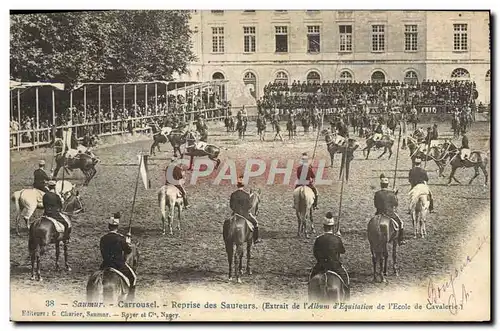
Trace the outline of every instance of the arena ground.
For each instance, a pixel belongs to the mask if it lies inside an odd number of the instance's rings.
[[[161,186],[162,170],[172,152],[170,145],[161,145],[163,152],[149,161],[149,169],[153,188],[149,190],[139,187],[132,230],[133,238],[141,243],[141,258],[137,298],[141,299],[145,291],[163,291],[168,295],[194,287],[212,289],[220,293],[231,292],[236,287],[247,293],[268,298],[306,299],[307,293],[307,278],[314,261],[312,250],[314,235],[310,240],[296,238],[297,224],[292,204],[292,187],[288,185],[264,185],[265,178],[254,179],[250,185],[262,189],[262,200],[259,218],[263,243],[258,244],[253,251],[253,276],[244,276],[242,285],[227,282],[227,261],[222,238],[223,219],[229,214],[228,207],[229,194],[236,188],[226,181],[215,187],[210,180],[199,181],[196,186],[187,185],[191,208],[184,212],[181,232],[174,231],[174,236],[162,236],[156,191]],[[31,282],[29,269],[26,263],[27,251],[26,230],[21,238],[15,235],[13,204],[11,212],[11,291],[18,294],[27,291],[61,291],[71,297],[84,299],[86,279],[100,264],[99,239],[107,230],[106,220],[116,211],[121,211],[125,225],[129,221],[137,171],[137,153],[148,149],[152,140],[138,140],[127,138],[131,143],[104,146],[95,150],[101,160],[96,176],[87,187],[79,187],[87,211],[75,219],[70,248],[70,262],[73,269],[70,273],[54,271],[54,247],[50,248],[43,259],[42,269],[43,283]],[[396,185],[400,191],[400,213],[405,221],[407,232],[407,244],[398,250],[401,273],[398,279],[390,273],[388,281],[397,287],[427,286],[428,278],[448,272],[461,246],[459,236],[468,229],[471,217],[490,210],[490,188],[483,188],[484,178],[482,173],[472,185],[458,185],[446,186],[447,179],[437,177],[435,164],[429,163],[430,184],[435,196],[436,213],[430,215],[427,224],[428,237],[424,240],[411,238],[411,224],[406,213],[407,202],[406,193],[409,189],[407,175],[411,165],[408,150],[400,150]],[[373,195],[379,184],[379,174],[384,173],[393,180],[396,152],[391,159],[375,159],[382,151],[374,151],[367,161],[358,150],[351,165],[351,179],[344,187],[341,222],[344,243],[347,252],[343,259],[352,281],[352,296],[382,291],[385,285],[372,283],[372,266],[366,232],[367,222],[374,213]],[[247,139],[239,142],[236,134],[227,135],[221,125],[210,130],[209,141],[222,147],[222,166],[227,159],[242,160],[252,157],[268,160],[274,159],[298,161],[302,152],[313,153],[315,134],[304,136],[302,131],[294,142],[259,142],[252,122]],[[11,192],[30,186],[37,160],[44,157],[50,165],[51,150],[11,153]],[[341,183],[337,180],[340,160],[338,156],[333,167],[326,170],[328,179],[333,179],[333,185],[319,187],[320,197],[319,210],[314,212],[316,230],[321,233],[321,221],[327,211],[338,212]],[[489,122],[478,122],[473,124],[469,137],[470,144],[473,149],[488,151],[490,131]],[[321,137],[315,159],[330,160]],[[473,174],[473,169],[460,169],[456,177],[465,184]],[[77,171],[68,179],[77,185],[82,183],[83,175]],[[449,125],[442,123],[439,128],[442,137],[451,135]],[[270,141],[274,134],[268,132],[267,137]],[[451,172],[449,166],[444,174]]]

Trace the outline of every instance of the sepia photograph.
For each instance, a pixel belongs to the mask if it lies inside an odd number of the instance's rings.
[[[490,322],[492,318],[491,237],[492,154],[491,150],[492,74],[492,13],[488,10],[234,10],[129,10],[89,10],[11,11],[9,15],[10,279],[10,321],[15,322],[146,322],[280,321],[287,322],[391,321]]]

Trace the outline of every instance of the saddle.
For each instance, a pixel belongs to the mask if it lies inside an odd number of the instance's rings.
[[[195,143],[194,148],[194,149],[198,150],[205,151],[205,149],[208,145],[207,143],[202,141],[199,141]]]
[[[335,276],[339,279],[340,279],[342,283],[345,288],[349,288],[349,285],[347,285],[343,279],[337,272],[331,270],[327,270],[323,272],[323,274],[330,274]],[[313,271],[312,269],[309,275],[309,279],[308,281],[309,283],[312,278],[311,276]],[[350,278],[346,270],[346,274],[347,278],[349,284],[350,283]],[[315,276],[321,274],[320,272],[313,276]]]
[[[246,221],[247,225],[252,233],[254,229],[254,228],[253,224],[245,217],[237,213],[234,213],[233,217],[231,217],[232,221],[236,215],[241,217]]]
[[[392,242],[396,237],[396,234],[400,229],[399,225],[395,219],[385,214],[380,214],[375,216],[379,218],[379,221],[381,217],[384,216],[390,219],[391,223],[389,224],[393,226],[394,231],[392,235],[389,239],[388,237],[388,242]]]
[[[65,231],[65,227],[62,223],[51,217],[45,215],[42,217],[52,222],[56,230],[59,234],[63,234]],[[65,215],[61,213],[61,217],[67,222],[68,229],[72,228],[71,227],[71,223],[68,217]]]
[[[122,291],[125,292],[127,291],[131,284],[130,285],[130,280],[120,271],[114,268],[110,267],[107,267],[102,270],[103,272],[108,271],[112,272],[116,274],[125,282],[126,286],[126,288],[122,288]]]

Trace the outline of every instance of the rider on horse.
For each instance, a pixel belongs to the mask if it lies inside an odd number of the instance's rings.
[[[300,186],[304,186],[305,185],[309,187],[313,192],[315,196],[314,202],[312,208],[317,209],[318,196],[318,192],[314,185],[315,174],[312,168],[308,164],[308,158],[307,153],[302,153],[301,164],[297,169],[297,183],[295,189]],[[304,179],[304,175],[301,174],[306,174]]]
[[[131,234],[129,233],[125,236],[117,232],[120,221],[120,212],[114,214],[114,216],[109,219],[108,224],[109,232],[100,238],[100,249],[103,261],[100,267],[101,270],[108,268],[114,268],[126,276],[130,284],[127,300],[133,300],[135,295],[136,278],[137,278],[135,273],[132,269],[126,262],[125,255],[131,253],[132,249],[130,245],[131,241]]]
[[[335,222],[334,217],[331,212],[327,212],[323,223],[324,227],[324,233],[316,238],[314,243],[313,254],[317,261],[311,272],[309,279],[311,279],[316,275],[323,272],[332,271],[338,274],[345,284],[346,296],[348,300],[350,295],[349,284],[349,278],[348,274],[340,260],[340,255],[345,253],[345,249],[341,237],[334,233]]]
[[[404,239],[403,223],[399,216],[396,213],[394,209],[398,206],[398,202],[394,191],[388,188],[389,184],[389,180],[384,174],[380,174],[380,182],[381,190],[377,191],[374,196],[374,203],[376,210],[376,215],[384,215],[393,219],[398,223],[399,227],[398,239],[399,245],[403,245],[405,243],[403,237]]]
[[[33,187],[44,192],[48,192],[48,190],[46,186],[46,182],[50,181],[51,178],[49,177],[45,171],[45,161],[40,159],[39,163],[39,167],[38,169],[34,171],[34,182]]]
[[[421,168],[421,159],[419,158],[414,159],[415,167],[410,170],[409,175],[409,181],[411,185],[411,188],[415,187],[418,184],[423,184],[427,185],[428,179],[429,181],[427,173],[425,169]],[[429,189],[430,196],[429,194],[429,198],[430,202],[429,210],[432,214],[434,208],[432,194]]]
[[[462,161],[468,159],[470,155],[470,151],[468,138],[464,132],[462,139],[462,145],[460,149],[460,158]]]
[[[230,199],[230,207],[234,215],[236,213],[250,221],[254,227],[253,233],[253,237],[254,243],[258,243],[262,241],[259,238],[259,232],[258,223],[256,217],[249,212],[252,207],[250,201],[250,194],[244,190],[243,177],[239,177],[237,184],[238,189],[231,194]]]
[[[337,130],[339,135],[345,138],[348,138],[349,134],[347,125],[345,124],[343,119],[340,119],[337,125]]]
[[[62,216],[61,212],[63,207],[63,201],[61,196],[56,193],[56,181],[48,181],[48,192],[44,194],[43,199],[44,212],[44,216],[47,216],[52,218],[64,225],[65,231],[69,230],[69,224],[66,219]]]
[[[174,156],[172,156],[171,161],[171,163],[165,171],[166,173],[166,178],[165,185],[171,184],[178,188],[181,193],[183,200],[184,206],[187,210],[188,205],[189,206],[187,198],[187,194],[185,189],[182,184],[184,178],[183,173],[184,175],[184,172],[182,168],[178,162],[178,159]],[[169,177],[170,177],[167,171],[169,167],[173,167],[172,171],[171,176],[173,180],[169,181]]]

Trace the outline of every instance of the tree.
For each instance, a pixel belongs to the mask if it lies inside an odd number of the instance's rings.
[[[70,86],[82,81],[131,81],[170,80],[173,73],[186,73],[188,64],[196,59],[191,50],[191,33],[188,23],[190,17],[188,11],[144,11],[67,12],[36,14],[11,15],[11,31],[10,48],[11,78],[27,81],[57,81],[66,83]]]

